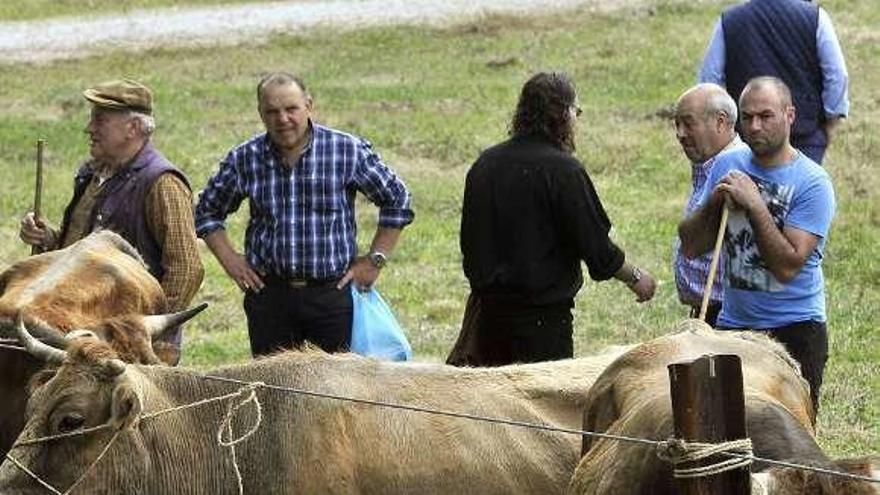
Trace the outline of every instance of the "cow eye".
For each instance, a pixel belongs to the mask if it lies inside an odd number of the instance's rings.
[[[85,418],[80,415],[75,413],[70,413],[61,418],[57,428],[59,433],[66,433],[82,428],[85,422]]]

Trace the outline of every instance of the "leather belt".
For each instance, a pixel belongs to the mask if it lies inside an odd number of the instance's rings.
[[[267,274],[262,277],[264,282],[268,285],[285,286],[296,289],[322,287],[328,287],[337,283],[338,278],[332,278],[318,279],[302,275],[296,275],[287,277],[283,277],[273,274]]]

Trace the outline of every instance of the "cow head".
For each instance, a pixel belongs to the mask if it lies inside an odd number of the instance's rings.
[[[27,327],[43,340],[57,340],[65,333],[79,329],[89,330],[109,342],[125,362],[152,364],[162,361],[173,365],[177,360],[177,352],[164,354],[163,333],[180,325],[167,318],[143,316],[167,312],[167,301],[163,290],[134,249],[120,236],[110,231],[102,231],[90,235],[67,248],[27,258],[14,264],[0,274],[0,336],[13,337],[12,321],[16,314],[23,313]]]
[[[106,319],[93,326],[77,330],[91,331],[95,337],[108,343],[117,353],[120,359],[128,363],[148,364],[177,363],[178,351],[174,346],[162,346],[167,336],[181,325],[199,313],[208,306],[205,302],[192,308],[175,313],[156,315],[124,315]]]
[[[140,436],[134,428],[142,410],[143,396],[137,378],[126,371],[126,364],[119,360],[117,353],[104,342],[89,335],[71,340],[66,350],[56,349],[30,336],[23,323],[18,323],[17,328],[20,340],[32,355],[59,367],[49,368],[34,377],[27,413],[28,423],[9,455],[41,479],[62,492],[67,491],[82,476],[81,489],[73,492],[92,492],[92,487],[101,485],[103,493],[139,493],[141,488],[131,485],[146,476],[147,463],[146,450]],[[0,492],[22,494],[45,493],[34,477],[7,459],[0,469]],[[94,432],[31,444],[26,441],[92,429],[102,427]]]
[[[117,353],[119,359],[128,363],[147,364],[156,364],[177,362],[177,350],[161,345],[167,334],[175,330],[181,325],[205,309],[208,304],[202,303],[192,308],[173,313],[156,315],[125,315],[108,318],[89,326],[70,330],[65,332],[47,325],[38,319],[31,320],[27,325],[31,332],[42,341],[54,347],[64,347],[67,338],[89,335],[105,342]],[[0,328],[15,329],[11,318],[0,317]],[[20,312],[18,318],[28,322],[28,317]]]

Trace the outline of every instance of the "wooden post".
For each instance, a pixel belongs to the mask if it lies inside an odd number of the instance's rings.
[[[43,161],[45,142],[42,138],[37,141],[37,149],[35,177],[34,206],[33,204],[34,221],[39,223],[41,216],[41,202],[43,183]],[[31,255],[42,253],[42,248],[37,246],[32,246],[31,251]]]
[[[675,363],[668,365],[676,437],[691,442],[715,443],[746,438],[745,411],[741,362],[737,355],[708,355],[691,362]],[[745,467],[706,477],[677,479],[676,484],[681,495],[749,495],[751,491],[749,469]],[[721,455],[698,461],[680,464],[681,469],[710,465],[729,458]]]

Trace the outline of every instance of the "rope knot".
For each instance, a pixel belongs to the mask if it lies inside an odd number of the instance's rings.
[[[675,466],[674,473],[675,478],[693,478],[709,476],[749,466],[752,462],[752,441],[747,438],[713,444],[696,442],[688,442],[681,439],[671,438],[664,442],[659,442],[657,446],[657,456],[662,459],[671,463]],[[678,464],[699,461],[719,454],[728,454],[727,458],[710,465],[688,468],[678,468]]]

